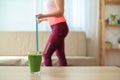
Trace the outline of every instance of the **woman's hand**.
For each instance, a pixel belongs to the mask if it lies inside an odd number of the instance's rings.
[[[42,14],[38,14],[35,16],[39,19],[44,18],[44,15]]]
[[[45,18],[41,18],[43,19],[38,19],[38,23],[41,23],[43,21],[47,21],[47,19]]]
[[[45,16],[42,14],[37,14],[36,17],[38,18],[38,22],[41,23],[43,21],[47,21],[47,17],[46,19]]]

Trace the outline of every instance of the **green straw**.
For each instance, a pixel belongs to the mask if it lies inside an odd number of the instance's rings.
[[[39,53],[38,40],[38,21],[36,16],[36,53]]]

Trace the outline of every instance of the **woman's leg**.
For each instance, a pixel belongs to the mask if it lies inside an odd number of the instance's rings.
[[[51,57],[55,50],[56,50],[56,46],[52,41],[53,37],[51,32],[51,34],[49,38],[45,48],[43,52],[44,66],[52,66],[52,62]]]
[[[64,51],[65,46],[64,48],[65,44],[64,42],[66,35],[67,37],[68,31],[68,27],[66,23],[64,22],[59,24],[58,25],[56,25],[60,27],[56,27],[56,32],[59,33],[55,36],[57,36],[57,45],[56,54],[59,60],[60,66],[67,66],[67,63],[65,55],[65,49]]]
[[[44,61],[44,65],[47,66],[52,66],[52,62],[51,57],[55,50],[57,51],[57,55],[59,59],[61,67],[62,66],[66,66],[67,64],[64,51],[64,39],[68,32],[68,28],[65,22],[57,24],[53,26],[52,27],[52,32],[49,38],[46,46],[43,53]]]
[[[56,54],[59,60],[60,66],[67,66],[67,62],[65,57],[64,44],[64,40],[61,40],[61,41],[58,46],[56,52]]]

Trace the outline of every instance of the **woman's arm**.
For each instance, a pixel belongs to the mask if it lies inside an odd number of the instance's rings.
[[[55,12],[47,14],[39,14],[36,16],[40,19],[41,18],[54,17],[58,17],[63,15],[64,13],[64,0],[55,0],[55,2],[57,9]]]

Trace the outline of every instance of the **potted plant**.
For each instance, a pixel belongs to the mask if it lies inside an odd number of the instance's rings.
[[[107,49],[111,49],[112,47],[112,43],[110,41],[106,41],[106,47]]]
[[[116,24],[116,19],[117,15],[113,14],[110,15],[111,20],[111,24],[114,24],[112,25]]]

